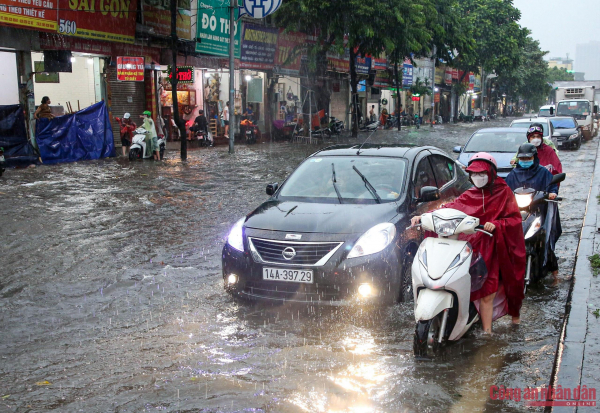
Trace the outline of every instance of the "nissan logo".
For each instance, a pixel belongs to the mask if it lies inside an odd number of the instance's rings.
[[[283,251],[282,254],[285,260],[291,260],[296,256],[296,252],[294,248],[290,247],[286,247]]]

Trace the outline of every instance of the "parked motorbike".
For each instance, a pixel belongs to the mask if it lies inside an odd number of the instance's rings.
[[[208,132],[201,130],[203,131],[199,131],[195,132],[195,136],[198,142],[200,147],[208,147],[213,146],[213,141],[211,140]]]
[[[546,233],[544,222],[547,216],[547,210],[546,203],[562,201],[562,198],[558,197],[554,200],[548,200],[549,193],[544,191],[535,191],[533,188],[516,188],[514,192],[523,221],[523,232],[525,235],[525,243],[527,258],[527,262],[525,276],[525,293],[530,283],[539,281],[547,275],[545,263],[546,253],[546,247],[550,234]],[[554,176],[550,185],[564,181],[566,176],[565,172]]]
[[[2,176],[5,171],[5,162],[4,151],[3,147],[0,147],[0,177]]]
[[[479,223],[479,219],[468,215],[458,210],[448,208],[421,215],[421,228],[437,233],[439,238],[427,237],[421,244],[411,267],[416,323],[413,345],[414,355],[419,358],[435,357],[446,341],[458,341],[479,318],[476,307],[470,300],[471,292],[480,289],[487,276],[487,269],[483,260],[479,254],[474,256],[470,243],[458,239],[459,234],[472,234],[476,232],[482,232],[490,236]]]
[[[398,118],[398,117],[392,115],[388,117],[385,127],[385,129],[397,128],[399,119]]]
[[[459,121],[464,122],[468,122],[473,123],[473,116],[471,115],[465,115],[461,110],[459,113],[459,118],[458,116]]]
[[[360,128],[361,131],[372,131],[376,130],[380,126],[380,122],[378,120],[376,121],[369,121],[367,122],[362,126]]]
[[[132,144],[129,150],[129,159],[130,161],[138,159],[148,159],[153,158],[153,154],[146,155],[146,146],[145,137],[149,132],[143,128],[140,127],[135,130],[135,134],[132,139]],[[163,160],[166,147],[166,140],[164,136],[160,136],[158,140],[160,159]]]
[[[245,138],[246,143],[249,144],[255,144],[258,138],[259,132],[258,126],[249,121],[248,120],[246,124],[241,123],[241,127],[242,133]]]
[[[344,123],[340,120],[339,120],[334,117],[330,117],[330,121],[328,127],[328,128],[332,134],[334,134],[338,135],[342,133],[345,127],[344,128]]]

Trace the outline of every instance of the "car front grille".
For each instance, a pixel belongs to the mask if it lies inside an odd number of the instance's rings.
[[[292,265],[315,266],[323,266],[331,256],[344,242],[292,242],[271,240],[249,237],[250,248],[255,261],[263,263],[268,263]]]
[[[300,302],[329,304],[345,298],[350,294],[350,290],[346,287],[327,285],[291,283],[276,283],[259,280],[248,280],[242,293],[252,297],[257,297],[270,299],[296,302]]]

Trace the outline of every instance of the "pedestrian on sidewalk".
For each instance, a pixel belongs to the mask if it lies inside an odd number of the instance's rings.
[[[127,157],[127,153],[131,145],[133,133],[137,127],[135,123],[131,121],[130,113],[125,113],[122,119],[117,117],[114,119],[119,123],[120,133],[122,148],[122,155]]]
[[[42,99],[40,106],[38,107],[34,114],[34,118],[39,120],[39,119],[43,118],[52,119],[55,117],[54,116],[49,105],[51,104],[50,98],[48,96],[44,96]]]

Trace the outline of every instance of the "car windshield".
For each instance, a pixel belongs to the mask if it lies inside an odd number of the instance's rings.
[[[576,125],[574,118],[564,118],[562,119],[552,119],[551,122],[555,129],[572,129],[577,127],[577,123]]]
[[[521,129],[513,132],[478,132],[473,135],[467,144],[464,151],[469,153],[486,152],[490,153],[495,152],[499,152],[516,153],[520,145],[526,142],[526,130]]]
[[[568,101],[564,102],[559,102],[557,108],[556,114],[564,116],[577,115],[585,116],[589,115],[590,110],[590,106],[589,102],[585,101]]]
[[[538,115],[540,117],[550,117],[552,116],[550,110],[551,109],[540,109]]]
[[[543,129],[544,136],[548,136],[549,134],[548,129],[548,125],[545,120],[542,122],[531,121],[521,122],[516,122],[512,123],[510,127],[513,128],[519,128],[523,129],[523,128],[527,129],[528,128],[534,123],[539,123],[542,125]]]
[[[401,194],[406,168],[406,160],[398,158],[392,158],[361,156],[323,156],[309,158],[298,167],[286,181],[278,195],[278,199],[285,200],[296,200],[306,202],[331,203],[340,203],[336,189],[336,186],[343,203],[378,203],[378,196],[382,203],[395,201]],[[377,196],[370,191],[360,174],[364,176],[370,185],[375,189]],[[334,184],[334,171],[335,173],[335,187]]]

